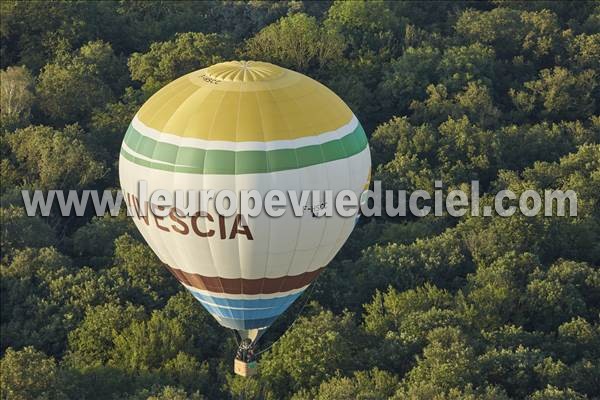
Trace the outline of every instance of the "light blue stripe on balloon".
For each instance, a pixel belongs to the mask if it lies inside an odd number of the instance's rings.
[[[210,314],[217,318],[223,326],[233,329],[254,329],[268,326],[294,302],[302,293],[302,291],[288,295],[266,299],[248,299],[232,298],[212,296],[189,289],[192,294],[203,306]]]
[[[211,314],[226,318],[241,319],[259,319],[275,317],[284,312],[292,302],[281,303],[278,307],[262,308],[264,309],[252,308],[243,309],[224,307],[218,307],[202,302],[201,303]]]
[[[296,300],[301,295],[303,291],[298,292],[288,295],[266,299],[244,299],[220,297],[212,296],[192,290],[190,291],[196,299],[203,303],[210,303],[218,307],[231,307],[245,309],[257,309],[277,307],[281,306],[283,304],[290,304]]]
[[[220,317],[244,320],[247,319],[261,319],[275,317],[281,314],[286,309],[281,309],[273,308],[262,310],[241,310],[222,308],[217,308],[202,304],[208,312],[212,314]]]
[[[262,319],[254,319],[240,320],[236,319],[220,318],[220,324],[227,328],[239,330],[255,329],[260,328],[264,328],[269,326],[275,321],[277,317]]]

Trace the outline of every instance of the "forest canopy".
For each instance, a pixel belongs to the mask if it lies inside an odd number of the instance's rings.
[[[235,398],[280,399],[600,399],[600,24],[599,2],[504,1],[456,2],[373,1],[87,1],[26,2],[0,1],[0,133],[0,209],[2,243],[0,263],[1,399],[144,399],[165,400]],[[170,275],[123,212],[118,217],[63,217],[54,209],[49,217],[27,217],[20,193],[22,189],[118,190],[118,150],[133,115],[154,92],[183,74],[231,59],[262,60],[301,72],[327,85],[349,105],[369,135],[374,175],[388,189],[432,188],[434,180],[443,179],[445,191],[465,187],[479,179],[484,203],[497,190],[572,189],[579,195],[577,217],[415,217],[362,219],[350,239],[309,291],[281,316],[264,337],[259,376],[248,380],[233,374],[231,363],[237,343]]]

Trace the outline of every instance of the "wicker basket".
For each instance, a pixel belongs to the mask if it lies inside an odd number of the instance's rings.
[[[254,376],[258,371],[258,366],[256,362],[257,361],[253,361],[248,363],[240,360],[236,359],[234,361],[234,372],[238,375],[245,377]]]

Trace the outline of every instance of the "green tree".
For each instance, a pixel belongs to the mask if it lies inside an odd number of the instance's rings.
[[[599,351],[600,347],[600,325],[591,323],[587,320],[581,317],[576,317],[562,324],[558,328],[558,338],[559,342],[558,351],[562,359],[569,361],[574,361],[580,359],[592,359],[600,357]]]
[[[569,55],[569,59],[574,67],[580,70],[592,69],[596,74],[600,74],[600,33],[593,34],[589,35],[584,33],[574,36],[569,32],[567,36],[567,51]]]
[[[495,52],[493,48],[478,43],[467,46],[458,46],[450,47],[445,51],[440,60],[438,68],[438,72],[441,82],[452,92],[457,91],[465,87],[471,81],[478,81],[487,86],[491,86],[495,79]]]
[[[510,396],[516,398],[524,398],[538,385],[535,367],[543,361],[543,355],[539,349],[532,349],[518,346],[514,349],[491,349],[479,357],[477,364],[485,378],[488,382],[503,387]]]
[[[243,55],[250,59],[265,60],[306,73],[312,68],[318,67],[323,68],[337,62],[341,58],[345,45],[343,37],[339,34],[319,24],[315,18],[302,13],[292,15],[282,18],[276,22],[264,28],[254,36],[246,41]]]
[[[557,16],[553,11],[546,9],[530,12],[525,12],[521,14],[521,22],[526,28],[522,43],[523,53],[541,64],[550,63],[556,59],[560,59],[563,54],[563,39],[561,36],[561,30]]]
[[[595,112],[596,102],[595,90],[597,86],[596,73],[590,69],[579,73],[574,73],[562,67],[555,67],[551,69],[540,70],[539,79],[525,82],[523,90],[511,89],[510,94],[517,108],[526,115],[532,116],[538,114],[552,120],[559,120],[563,119],[572,120],[589,117]]]
[[[183,388],[172,386],[156,386],[151,389],[143,389],[131,396],[127,397],[127,400],[202,400],[206,398],[197,392],[193,393],[188,393]]]
[[[61,51],[53,61],[45,65],[39,75],[36,89],[40,107],[51,122],[58,124],[62,124],[88,121],[92,110],[102,106],[114,100],[116,95],[122,88],[122,82],[126,74],[123,61],[116,57],[110,45],[101,41],[97,41],[86,44],[73,53],[66,51]]]
[[[385,72],[380,87],[380,94],[383,106],[390,114],[401,115],[406,110],[410,104],[411,100],[424,100],[427,86],[437,80],[437,67],[441,57],[439,49],[428,46],[415,48],[409,47],[400,57],[391,61],[388,68]]]
[[[178,321],[184,329],[185,335],[191,340],[193,350],[189,350],[191,354],[202,360],[211,357],[218,357],[223,351],[222,328],[218,325],[214,319],[190,293],[186,291],[181,291],[169,299],[162,311],[166,317]]]
[[[119,333],[114,339],[114,347],[110,353],[109,364],[127,371],[134,371],[145,372],[159,369],[176,356],[182,351],[186,351],[189,347],[190,342],[179,322],[173,319],[169,319],[159,312],[154,312],[148,321],[132,321],[130,325]],[[171,365],[172,370],[177,365]]]
[[[441,392],[431,385],[424,385],[416,390],[412,388],[399,390],[392,399],[395,400],[411,400],[417,398],[429,398],[439,400],[509,400],[510,398],[503,389],[490,385],[482,385],[476,388],[469,384],[463,389],[453,388],[445,392]]]
[[[153,308],[164,305],[170,296],[174,295],[180,288],[179,284],[167,270],[148,246],[125,233],[115,240],[115,253],[116,265],[110,268],[106,272],[107,277],[114,283],[121,298],[127,299],[135,304],[140,304],[149,308]]]
[[[564,121],[558,124],[545,122],[538,124],[526,126],[512,125],[501,128],[500,135],[501,162],[503,168],[509,170],[521,170],[532,165],[537,161],[558,161],[560,157],[576,150],[576,145],[588,142],[592,143],[598,141],[593,128],[589,128],[580,122],[570,122]]]
[[[49,354],[60,355],[64,352],[68,333],[78,325],[87,307],[96,305],[116,299],[105,278],[98,275],[88,267],[80,268],[74,267],[70,259],[53,248],[27,249],[16,251],[10,263],[1,265],[2,287],[2,347],[12,346],[17,348],[28,345],[33,345]]]
[[[102,11],[108,7],[96,7],[94,3],[81,4],[60,2],[48,4],[44,7],[39,7],[35,4],[15,1],[7,1],[2,3],[1,45],[2,51],[2,68],[11,65],[25,65],[31,70],[37,72],[42,68],[49,58],[53,57],[58,48],[65,44],[72,45],[79,45],[94,38],[97,34],[96,28],[100,28],[106,22]]]
[[[0,361],[1,370],[0,379],[0,385],[3,399],[26,400],[59,399],[66,399],[65,394],[60,389],[62,385],[59,371],[56,364],[55,360],[32,347],[29,346],[17,351],[9,347]]]
[[[310,15],[319,14],[322,8],[326,10],[330,5],[326,2],[291,2],[285,1],[277,2],[252,1],[248,2],[209,3],[208,9],[206,25],[211,25],[209,31],[217,31],[230,35],[236,42],[240,42],[246,38],[251,37],[264,27],[289,14],[301,11]]]
[[[470,346],[463,332],[456,328],[450,327],[444,327],[436,329],[429,333],[428,338],[429,344],[423,349],[423,357],[418,359],[417,364],[407,375],[406,381],[409,394],[417,398],[427,395],[443,394],[453,389],[463,389],[474,383],[478,383],[479,379],[474,349]]]
[[[399,33],[404,31],[404,25],[406,20],[395,15],[392,10],[393,4],[385,1],[359,2],[334,1],[327,13],[326,26],[330,27],[344,36],[354,57],[366,55],[372,53],[380,59],[389,57],[397,51]]]
[[[141,321],[145,315],[142,307],[135,307],[130,304],[126,306],[109,303],[96,306],[88,309],[80,325],[69,333],[68,342],[68,353],[65,360],[71,365],[83,369],[96,367],[107,363],[114,346],[114,342],[117,336],[134,321]]]
[[[76,257],[78,262],[87,265],[96,267],[107,266],[112,263],[115,246],[115,240],[123,234],[138,235],[134,225],[124,211],[116,217],[109,215],[101,217],[95,217],[87,224],[77,229],[71,236],[71,253]]]
[[[476,125],[472,124],[468,117],[464,116],[456,120],[450,118],[439,126],[440,141],[437,153],[437,158],[440,166],[438,174],[446,185],[454,184],[467,183],[474,179],[479,180],[481,185],[487,185],[495,176],[498,166],[498,138],[493,131],[483,129]]]
[[[375,368],[368,371],[358,371],[354,373],[352,377],[337,376],[320,384],[316,391],[312,392],[304,391],[295,394],[292,398],[294,400],[311,399],[318,400],[342,400],[350,398],[360,400],[365,400],[388,399],[395,393],[399,384],[399,378],[385,371]]]
[[[105,172],[103,164],[96,159],[86,146],[86,139],[85,134],[78,125],[70,125],[61,130],[56,129],[46,126],[36,126],[32,125],[14,132],[7,135],[6,140],[10,149],[12,159],[21,179],[20,186],[44,190],[55,189],[76,189],[83,188],[99,180]]]
[[[383,165],[393,160],[398,153],[415,154],[422,158],[428,159],[434,157],[438,138],[435,131],[429,125],[416,126],[412,125],[407,117],[400,118],[396,117],[378,126],[371,138],[370,145],[373,153],[374,165]]]
[[[281,397],[291,389],[292,392],[317,385],[324,380],[334,377],[337,371],[348,371],[356,362],[353,340],[357,338],[357,328],[350,314],[337,316],[328,311],[323,311],[311,318],[300,317],[295,325],[282,336],[269,352],[265,354],[261,360],[261,377],[275,397]]]
[[[417,328],[409,335],[406,329],[413,330],[412,326],[407,325],[412,314],[422,314],[432,309],[441,310],[451,310],[454,305],[454,299],[451,293],[427,284],[422,287],[401,292],[391,288],[385,293],[377,291],[371,303],[365,304],[364,324],[367,331],[383,337],[390,334],[400,334],[404,340],[415,340],[415,334],[417,339],[425,340],[426,330],[419,332]]]
[[[18,348],[28,345],[34,345],[38,348],[51,352],[56,352],[62,346],[62,336],[69,328],[61,321],[62,317],[56,304],[44,301],[48,293],[47,283],[65,275],[71,265],[71,260],[53,248],[32,249],[26,248],[16,251],[10,263],[4,263],[0,265],[1,278],[2,322],[2,350],[10,346]]]
[[[39,217],[28,217],[24,209],[13,206],[5,208],[0,208],[0,220],[2,221],[1,242],[1,252],[3,261],[11,258],[17,250],[29,247],[34,248],[49,247],[57,244],[58,240],[55,233],[51,227]]]
[[[161,370],[161,374],[165,375],[168,381],[174,382],[173,384],[183,387],[190,392],[205,392],[209,390],[210,376],[208,361],[201,362],[193,356],[183,352],[179,352],[176,356],[165,363]]]
[[[362,256],[345,275],[352,277],[353,286],[361,290],[348,294],[351,298],[345,301],[351,304],[353,300],[357,298],[363,303],[368,301],[375,289],[384,289],[390,285],[399,290],[404,290],[418,287],[427,282],[441,288],[449,288],[462,281],[464,276],[472,267],[471,261],[467,254],[466,245],[456,233],[449,230],[430,239],[418,239],[410,244],[391,243],[384,245],[375,245],[364,251]],[[368,297],[364,298],[366,292]]]
[[[363,315],[365,331],[374,336],[377,343],[370,351],[378,365],[384,365],[389,369],[401,372],[405,372],[412,367],[412,358],[422,351],[427,342],[427,336],[433,330],[439,327],[462,326],[466,324],[459,312],[455,308],[455,300],[451,294],[427,284],[420,288],[399,292],[391,288],[385,294],[377,291],[373,298],[372,302],[364,305],[365,311]]]
[[[23,67],[9,67],[5,70],[0,71],[0,125],[9,129],[24,125],[29,121],[31,109],[34,100],[33,89],[33,78],[27,68]]]
[[[556,388],[556,387],[549,386],[544,389],[535,392],[529,396],[529,400],[584,400],[588,397],[569,388],[563,389]]]
[[[600,299],[600,271],[585,263],[580,263],[573,261],[562,261],[554,264],[546,271],[539,271],[527,287],[528,297],[532,310],[530,321],[542,329],[556,328],[560,324],[578,316],[591,318],[598,310],[597,304]]]
[[[122,142],[123,136],[137,111],[147,96],[144,92],[128,87],[119,101],[107,104],[103,107],[93,110],[89,124],[87,125],[90,135],[89,141],[90,147],[98,159],[102,160],[108,165],[113,165],[112,169],[113,175],[116,175],[118,158],[114,156],[119,153],[120,147]]]
[[[521,325],[528,321],[527,307],[529,299],[526,295],[526,288],[532,273],[540,266],[539,261],[534,255],[528,253],[518,254],[511,252],[497,259],[490,265],[479,265],[476,273],[469,276],[469,291],[466,299],[472,304],[473,322],[480,327],[498,327],[510,323]]]
[[[526,27],[520,22],[520,11],[505,7],[498,7],[487,11],[482,11],[471,9],[464,10],[459,16],[454,26],[458,35],[469,43],[479,43],[492,46],[500,57],[505,58],[511,58],[521,53],[521,43],[526,32]]]
[[[528,61],[544,64],[549,63],[562,56],[562,45],[561,28],[557,16],[553,11],[546,9],[531,11],[521,11],[505,7],[500,7],[487,11],[479,11],[468,9],[461,13],[455,25],[456,32],[470,43],[480,43],[493,46],[501,58],[509,59],[519,56]]]
[[[428,97],[424,102],[412,101],[410,108],[414,111],[410,119],[421,123],[429,122],[436,126],[442,123],[450,116],[456,120],[465,114],[472,121],[482,128],[490,128],[497,125],[501,113],[497,107],[495,106],[488,87],[474,82],[469,82],[463,92],[459,92],[450,100],[447,89],[443,84],[433,85],[428,85],[427,90]]]
[[[233,53],[232,44],[223,36],[216,34],[207,34],[196,32],[190,32],[176,34],[174,39],[163,42],[153,43],[148,51],[144,53],[135,53],[127,60],[132,79],[143,83],[142,88],[148,97],[163,86],[175,79],[185,74],[229,59]]]

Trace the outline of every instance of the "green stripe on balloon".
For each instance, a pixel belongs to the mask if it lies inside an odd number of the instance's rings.
[[[346,158],[359,153],[365,149],[368,143],[364,130],[359,124],[355,130],[344,137],[317,145],[310,145],[293,149],[280,149],[264,151],[244,150],[246,151],[208,150],[176,145],[157,141],[141,134],[130,126],[125,137],[124,142],[132,151],[151,160],[141,158],[123,148],[120,154],[128,160],[142,166],[160,170],[185,173],[204,174],[224,174],[231,175],[276,172],[301,168]]]

